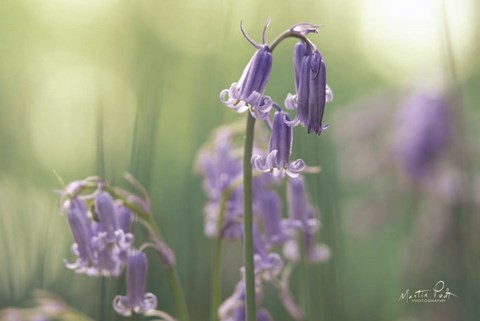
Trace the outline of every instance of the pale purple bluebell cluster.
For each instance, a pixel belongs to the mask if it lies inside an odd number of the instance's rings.
[[[72,246],[72,252],[76,258],[72,263],[65,260],[66,267],[77,272],[93,276],[119,277],[126,268],[127,292],[125,296],[117,295],[114,300],[113,305],[116,312],[124,316],[130,316],[133,312],[143,314],[157,310],[157,297],[151,293],[146,293],[147,263],[147,257],[141,250],[151,246],[156,250],[165,266],[170,267],[175,266],[175,256],[172,250],[150,229],[151,242],[141,245],[139,250],[135,248],[132,231],[133,225],[139,215],[144,221],[150,214],[150,203],[149,198],[144,189],[130,176],[125,177],[142,193],[142,197],[118,188],[112,188],[102,179],[98,177],[90,177],[84,180],[75,181],[67,185],[61,193],[61,211],[66,213],[75,243]]]
[[[133,221],[133,213],[121,204],[115,204],[110,194],[99,190],[94,197],[94,205],[92,210],[87,210],[87,206],[83,200],[77,196],[70,201],[70,205],[67,211],[68,220],[75,242],[72,246],[72,253],[78,258],[72,263],[65,261],[66,267],[74,270],[79,273],[84,273],[91,276],[119,276],[122,272],[125,266],[128,253],[132,247],[134,239],[130,229]]]
[[[426,91],[420,91],[411,95],[411,96],[399,112],[397,117],[396,154],[397,158],[407,174],[414,179],[420,180],[432,173],[434,163],[447,148],[452,134],[452,126],[451,113],[448,102],[440,95]]]
[[[254,223],[253,227],[254,269],[257,285],[257,303],[260,308],[264,282],[280,285],[279,295],[285,308],[296,320],[300,320],[301,312],[288,288],[288,278],[282,274],[300,261],[303,252],[304,260],[314,263],[326,261],[330,255],[328,246],[316,242],[320,224],[317,210],[309,201],[303,177],[299,174],[294,178],[288,177],[285,199],[288,205],[284,207],[280,196],[282,181],[281,177],[270,171],[255,173],[252,188]],[[205,144],[199,152],[196,165],[198,172],[204,177],[203,186],[208,199],[205,208],[205,232],[208,237],[239,241],[243,240],[243,193],[242,184],[243,170],[241,164],[242,156],[240,144],[241,133],[234,126],[224,126],[214,132],[210,141]],[[243,277],[231,297],[219,308],[219,320],[224,321],[245,321],[245,285]],[[272,320],[266,309],[259,309],[257,314],[258,320]],[[264,134],[259,130],[255,143],[256,149],[264,143]],[[280,133],[280,139],[289,139],[288,131],[292,129],[282,122],[284,133]],[[280,120],[285,116],[278,112],[275,119]],[[289,150],[282,151],[288,160]]]

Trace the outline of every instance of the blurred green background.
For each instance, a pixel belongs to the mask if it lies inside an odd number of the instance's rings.
[[[203,236],[203,205],[205,200],[200,178],[192,172],[196,152],[216,126],[245,117],[223,107],[217,94],[238,79],[253,50],[238,30],[241,19],[251,37],[260,40],[262,27],[268,17],[272,18],[268,40],[297,22],[325,24],[318,34],[310,37],[326,58],[329,84],[336,98],[327,107],[324,120],[331,128],[319,137],[305,134],[303,129],[295,129],[294,156],[305,158],[307,164],[323,166],[321,174],[308,176],[309,191],[322,213],[321,240],[333,248],[331,261],[311,269],[312,314],[309,320],[480,320],[479,238],[478,201],[480,181],[478,177],[478,129],[480,94],[480,3],[475,0],[445,1],[456,79],[452,79],[440,0],[281,1],[63,0],[1,0],[0,9],[0,308],[23,305],[32,297],[34,288],[52,291],[70,305],[97,320],[121,319],[110,310],[113,295],[124,290],[121,280],[101,280],[79,275],[63,267],[63,258],[70,257],[69,249],[72,239],[66,219],[58,214],[58,198],[53,190],[61,188],[51,170],[55,169],[66,182],[99,173],[115,184],[123,185],[122,173],[129,170],[151,193],[155,215],[177,255],[178,268],[193,320],[208,320],[210,264],[214,243]],[[375,163],[391,150],[386,143],[376,141],[395,130],[393,115],[408,89],[426,85],[446,88],[452,84],[460,87],[463,130],[462,140],[468,148],[468,167],[458,166],[457,171],[470,177],[469,195],[475,195],[453,210],[399,176],[393,165]],[[294,89],[292,58],[293,39],[276,48],[268,94],[279,103]],[[429,288],[442,279],[459,298],[442,304],[407,304],[397,300],[406,289]],[[151,256],[148,288],[158,295],[159,308],[174,314],[173,302],[159,261]],[[227,245],[223,297],[229,296],[240,275],[241,249],[238,243]],[[429,229],[434,229],[441,213],[453,219],[440,231],[450,236],[421,252],[422,245],[429,244]],[[268,290],[266,304],[276,320],[290,320],[278,301],[275,292]],[[373,127],[372,139],[356,133]],[[374,178],[360,174],[369,166]],[[422,262],[426,255],[434,257],[427,263]],[[136,229],[138,238],[145,230]]]

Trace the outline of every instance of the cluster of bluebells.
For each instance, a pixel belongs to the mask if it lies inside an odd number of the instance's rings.
[[[157,305],[157,299],[155,295],[145,291],[148,264],[146,255],[134,247],[134,238],[132,230],[136,215],[126,204],[133,205],[140,210],[148,212],[150,207],[148,197],[144,199],[128,192],[117,189],[115,193],[111,193],[104,180],[98,177],[90,177],[84,180],[75,181],[67,185],[61,193],[61,211],[67,215],[74,241],[71,250],[75,258],[74,262],[65,261],[66,267],[80,273],[92,276],[119,277],[126,268],[127,292],[125,296],[117,295],[112,303],[116,312],[127,317],[133,313],[143,313],[155,310]],[[171,257],[171,253],[166,245],[156,246],[165,254],[161,257]]]
[[[268,172],[257,172],[254,176],[252,184],[252,196],[254,220],[253,230],[254,252],[254,269],[257,285],[257,304],[261,305],[263,288],[262,283],[282,284],[280,291],[280,298],[287,311],[297,320],[301,320],[303,316],[288,289],[288,273],[284,273],[289,265],[293,265],[300,260],[303,252],[304,259],[310,262],[323,262],[329,258],[330,252],[328,246],[315,242],[320,225],[318,217],[319,213],[309,201],[304,179],[301,175],[288,178],[286,192],[287,206],[283,208],[279,191],[282,183],[281,177]],[[236,146],[237,136],[241,136],[240,132],[236,132],[233,126],[225,126],[216,130],[211,139],[198,153],[196,166],[198,172],[204,177],[203,186],[208,199],[205,208],[205,232],[208,237],[242,241],[243,237],[243,199],[242,178],[243,174],[241,149]],[[242,276],[234,292],[220,307],[218,312],[220,321],[245,321],[245,282]],[[272,320],[266,309],[259,309],[257,316],[258,320]],[[262,135],[257,135],[256,150],[261,144]]]
[[[318,26],[307,24],[299,24],[292,27],[285,35],[295,36],[301,40],[295,45],[293,58],[295,74],[295,94],[288,93],[284,104],[287,110],[295,111],[295,116],[291,117],[288,112],[281,109],[280,105],[264,94],[270,77],[273,59],[272,51],[276,44],[268,45],[266,41],[267,22],[263,31],[263,44],[257,43],[246,35],[242,26],[242,32],[250,43],[257,49],[244,70],[239,80],[220,93],[220,100],[228,107],[238,112],[250,111],[251,115],[256,118],[265,121],[271,129],[271,137],[266,155],[256,154],[252,159],[252,164],[255,169],[264,172],[273,172],[277,175],[283,176],[285,174],[294,177],[306,169],[304,161],[300,159],[290,161],[292,147],[293,133],[292,128],[299,125],[307,128],[308,133],[313,133],[320,135],[329,125],[323,125],[322,121],[326,103],[333,99],[333,94],[326,82],[326,66],[322,55],[312,42],[306,38],[307,34],[317,32]],[[273,110],[273,120],[269,117]]]

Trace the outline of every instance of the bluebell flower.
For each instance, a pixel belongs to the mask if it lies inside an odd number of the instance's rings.
[[[286,241],[288,236],[284,222],[281,217],[281,204],[280,200],[278,196],[275,192],[271,191],[267,191],[256,196],[261,198],[261,210],[264,226],[264,230],[265,240],[268,246],[272,247],[273,246],[279,245]]]
[[[272,109],[273,105],[271,98],[264,95],[265,89],[268,82],[272,66],[272,56],[266,45],[262,48],[257,50],[245,68],[238,82],[232,84],[230,88],[223,90],[220,94],[220,99],[227,107],[231,108],[240,113],[250,110],[253,116],[257,118],[265,118],[269,111]]]
[[[220,94],[220,99],[227,107],[231,108],[240,113],[249,110],[254,117],[259,118],[263,118],[267,117],[269,112],[273,106],[273,102],[269,96],[265,96],[264,94],[271,72],[273,59],[266,42],[266,38],[265,34],[269,23],[268,21],[263,30],[263,44],[258,44],[247,36],[241,25],[242,32],[247,39],[257,50],[245,68],[238,82],[232,84],[230,88],[223,90]]]
[[[286,123],[290,121],[289,115],[285,112],[281,111],[277,111],[274,116],[267,157],[265,157],[257,154],[252,156],[252,164],[254,168],[262,172],[272,172],[276,175],[283,176],[285,173],[291,177],[295,177],[299,175],[299,173],[305,169],[305,164],[303,160],[298,159],[291,163],[289,159],[291,154],[293,134],[292,133],[292,128]]]
[[[255,275],[262,278],[266,280],[271,280],[280,274],[283,267],[283,261],[279,255],[275,253],[268,252],[259,230],[256,224],[254,224],[253,229],[253,239],[254,255]]]
[[[111,242],[115,240],[115,232],[117,229],[117,220],[113,202],[113,200],[109,193],[105,192],[100,192],[96,197],[95,202],[96,208],[96,212],[98,216],[99,220],[99,227],[101,232],[105,232],[109,241]]]
[[[395,155],[401,165],[409,176],[414,179],[419,180],[423,179],[433,172],[434,163],[443,152],[447,150],[452,134],[452,124],[450,108],[446,100],[437,94],[423,91],[411,95],[397,116],[396,151]]]
[[[318,230],[319,224],[319,220],[311,215],[314,211],[308,200],[304,178],[300,176],[299,177],[288,179],[287,192],[288,206],[290,218],[290,223],[293,227],[303,231],[313,233]]]
[[[314,241],[321,223],[317,217],[317,212],[309,202],[306,192],[304,179],[300,176],[298,177],[289,179],[287,187],[287,195],[289,207],[289,226],[292,237],[284,244],[284,256],[291,261],[298,261],[300,257],[300,250],[299,246],[305,246],[304,251],[308,260],[312,262],[322,262],[328,260],[330,256],[330,251],[327,245],[321,244],[316,244]],[[299,242],[295,237],[296,231],[300,232],[300,236],[303,241]]]
[[[304,234],[305,255],[307,259],[311,262],[322,262],[326,261],[330,258],[331,254],[330,248],[326,244],[320,243],[315,243],[315,237],[318,233],[310,233],[308,232]]]
[[[157,306],[157,299],[154,294],[145,292],[146,287],[147,267],[147,259],[145,253],[136,251],[131,254],[128,259],[127,276],[127,295],[123,296],[117,295],[113,302],[113,306],[116,312],[124,316],[130,316],[132,312],[139,313],[144,313],[148,311],[155,310]]]
[[[83,200],[78,197],[69,200],[68,216],[69,222],[75,242],[72,246],[72,252],[77,258],[75,262],[71,263],[65,260],[66,267],[80,273],[86,274],[92,276],[119,276],[123,270],[127,261],[128,253],[133,245],[134,239],[133,235],[129,232],[127,213],[131,214],[128,209],[118,205],[114,205],[111,196],[104,192],[96,193],[97,214],[99,222],[92,220],[88,213],[87,208]],[[122,218],[122,227],[117,226],[117,219]]]
[[[118,203],[114,205],[114,209],[116,214],[117,220],[116,218],[118,229],[122,230],[125,234],[127,233],[131,233],[134,220],[134,214],[125,206],[122,204]]]
[[[85,207],[81,206],[72,206],[68,212],[68,220],[75,242],[72,246],[71,251],[79,258],[73,263],[69,263],[65,260],[65,265],[70,269],[74,269],[80,271],[86,271],[95,259],[91,242],[92,234],[90,221],[85,210],[81,210]],[[80,202],[78,199],[76,202]]]
[[[308,133],[314,132],[318,135],[329,126],[322,123],[325,104],[333,99],[333,94],[326,82],[326,66],[322,56],[316,47],[313,49],[303,41],[296,44],[294,51],[294,62],[296,95],[288,94],[284,105],[289,109],[297,109],[297,114],[293,121],[286,122],[291,126],[295,126],[300,124],[308,129]]]
[[[110,248],[106,242],[99,241],[94,238],[92,242],[95,249],[96,256],[96,260],[94,265],[87,273],[88,275],[93,276],[103,275],[104,276],[119,276],[124,268],[125,260],[127,256],[126,253],[121,253],[124,255],[119,255],[120,253],[118,249]]]

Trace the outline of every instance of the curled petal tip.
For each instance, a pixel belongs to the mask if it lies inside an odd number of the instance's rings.
[[[157,305],[157,299],[155,295],[151,293],[146,293],[144,297],[143,301],[141,304],[141,312],[146,312],[151,311],[156,309]]]
[[[326,88],[326,102],[330,102],[333,100],[334,94],[333,96],[333,91],[331,89],[328,85],[327,83]]]
[[[284,119],[283,119],[286,125],[290,127],[296,127],[300,122],[300,120],[297,114],[296,117],[292,120],[290,120],[284,116]]]
[[[127,317],[131,316],[131,309],[129,306],[128,302],[128,298],[125,296],[123,296],[118,295],[114,298],[113,303],[113,307],[116,312],[121,315]]]

